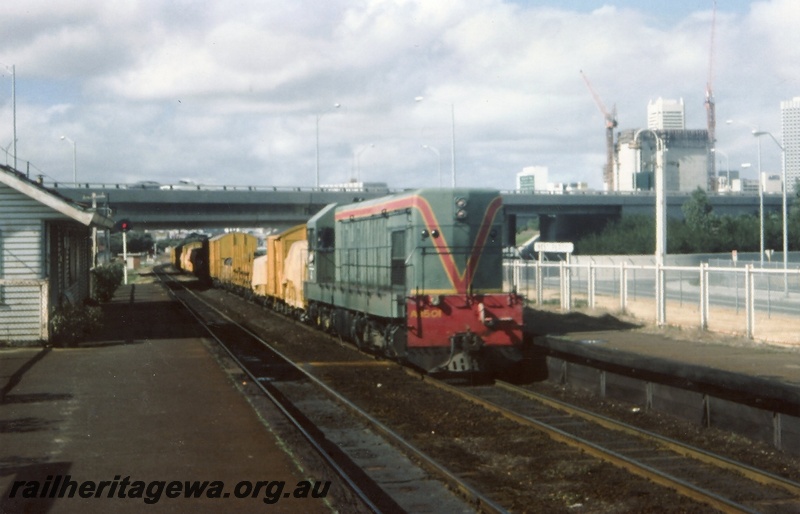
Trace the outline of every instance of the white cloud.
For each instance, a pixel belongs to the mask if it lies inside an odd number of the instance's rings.
[[[646,5],[628,2],[572,12],[557,2],[506,2],[499,0],[444,1],[398,0],[264,2],[253,0],[222,2],[143,0],[137,2],[88,0],[69,2],[33,0],[26,2],[5,2],[0,8],[0,26],[7,43],[0,52],[0,64],[17,64],[19,154],[54,177],[69,172],[68,148],[57,137],[68,132],[78,145],[79,175],[93,181],[151,179],[165,181],[191,175],[212,183],[313,185],[315,170],[315,117],[338,101],[343,107],[320,122],[321,180],[349,178],[354,172],[353,152],[367,143],[377,145],[363,154],[364,172],[398,187],[436,184],[434,155],[420,147],[425,143],[440,150],[443,169],[450,170],[451,103],[454,107],[459,184],[512,188],[514,174],[527,165],[545,165],[562,181],[586,180],[598,188],[605,156],[603,120],[578,71],[584,70],[607,107],[616,106],[621,128],[642,126],[649,98],[684,98],[690,127],[705,127],[703,96],[708,72],[711,8],[704,5],[671,17],[668,23]],[[733,162],[750,160],[751,138],[723,122],[728,118],[751,120],[779,132],[779,101],[798,95],[799,9],[792,0],[753,1],[749,10],[731,11],[720,2],[717,20],[714,84],[719,118],[718,140]],[[0,77],[0,147],[10,141],[10,104],[7,73]]]

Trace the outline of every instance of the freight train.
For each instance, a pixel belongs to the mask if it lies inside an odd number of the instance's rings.
[[[205,244],[190,243],[188,263],[198,276],[206,272],[215,285],[232,289],[285,314],[291,314],[325,331],[340,335],[360,348],[410,364],[429,373],[498,372],[508,370],[522,359],[522,324],[523,298],[513,292],[502,292],[503,222],[502,199],[497,191],[469,189],[422,189],[346,205],[329,204],[305,223],[268,238],[266,255],[255,256],[256,238],[242,233],[229,233],[212,238]],[[186,257],[172,260],[177,268],[185,270]],[[186,254],[186,248],[177,247],[176,254]]]

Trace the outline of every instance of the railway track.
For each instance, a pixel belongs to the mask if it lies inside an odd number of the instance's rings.
[[[422,452],[409,442],[307,371],[293,362],[253,332],[235,321],[165,273],[157,271],[157,276],[170,290],[172,295],[191,312],[233,361],[294,426],[359,500],[367,512],[476,512],[499,513],[505,510]]]
[[[560,401],[518,386],[502,382],[487,386],[469,387],[457,387],[438,380],[429,380],[432,384],[523,425],[530,426],[557,440],[649,480],[677,491],[682,495],[706,504],[723,512],[770,513],[800,512],[800,484],[718,455]]]
[[[499,382],[493,385],[458,387],[409,372],[411,383],[437,387],[447,396],[458,395],[482,408],[500,415],[511,423],[529,428],[577,449],[575,457],[562,457],[574,463],[589,455],[640,477],[647,483],[658,484],[706,507],[686,507],[683,501],[671,505],[673,511],[705,512],[711,509],[727,512],[800,512],[800,485],[677,442],[568,405],[522,388]],[[416,436],[407,432],[401,437],[387,426],[397,430],[395,421],[371,407],[365,407],[364,394],[375,396],[380,391],[389,392],[387,373],[398,366],[359,354],[354,347],[347,346],[347,352],[353,355],[353,362],[346,362],[341,353],[335,362],[315,361],[306,354],[302,365],[277,364],[263,354],[236,353],[243,366],[254,368],[252,379],[263,385],[279,386],[280,395],[287,396],[299,411],[299,405],[317,400],[302,400],[307,383],[326,391],[323,396],[329,399],[338,396],[333,402],[337,409],[344,404],[348,412],[356,412],[364,419],[373,419],[365,425],[353,425],[339,432],[359,433],[368,425],[370,431],[393,440],[393,445],[415,447],[406,440],[421,442],[426,451],[455,471],[449,472],[419,451],[412,459],[426,464],[417,466],[416,474],[442,474],[449,490],[460,490],[466,508],[502,512],[501,504],[512,511],[549,512],[543,505],[520,505],[519,497],[536,498],[538,493],[534,489],[525,495],[507,495],[485,484],[486,475],[459,466],[446,459]],[[368,382],[384,382],[385,388],[371,393],[355,390],[369,387],[352,385],[346,399],[332,390],[354,382],[353,371]],[[387,466],[387,457],[382,454],[377,459],[357,461],[351,458],[351,465],[364,470]],[[219,314],[215,314],[203,321],[208,327],[230,325],[232,321]],[[648,510],[636,507],[626,508],[617,506],[590,509],[597,512],[628,512]],[[431,512],[448,511],[436,493],[423,493],[434,499]],[[569,510],[583,510],[578,496],[572,494],[567,502]],[[239,299],[231,296],[228,305],[232,314],[242,309]],[[405,505],[412,505],[421,494],[418,490],[411,494]],[[273,377],[264,370],[264,366],[284,370]],[[609,489],[619,488],[619,481],[611,479]],[[481,493],[469,486],[465,480],[480,486]],[[415,505],[400,510],[424,511]],[[419,404],[419,413],[427,412],[427,406]],[[346,446],[352,442],[339,439],[338,444]],[[398,505],[384,506],[383,510],[394,510]],[[399,504],[390,494],[389,501]],[[365,450],[354,450],[355,455]],[[404,388],[410,385],[392,386]]]

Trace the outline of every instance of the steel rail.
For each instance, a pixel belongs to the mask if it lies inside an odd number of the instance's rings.
[[[381,513],[381,510],[358,485],[354,479],[341,467],[323,446],[301,423],[272,392],[268,390],[248,368],[228,347],[224,342],[213,333],[207,324],[188,303],[177,296],[171,289],[167,288],[170,295],[184,307],[219,345],[236,364],[242,372],[246,374],[251,380],[295,428],[332,469],[337,475],[341,477],[354,494],[374,513]],[[193,292],[184,287],[181,282],[169,277],[172,282],[181,286],[184,290],[225,318],[231,320],[223,313],[212,307],[202,300]],[[156,276],[163,281],[166,274],[156,272]]]
[[[190,294],[220,316],[249,335],[292,366],[337,402],[342,405],[361,418],[370,426],[403,450],[412,457],[429,472],[437,476],[473,504],[476,509],[489,514],[504,514],[508,511],[481,493],[392,430],[387,426],[347,399],[304,368],[298,365],[251,330],[217,309],[188,289],[184,289]],[[247,369],[216,336],[206,327],[211,336],[225,349],[243,370]],[[286,411],[284,407],[280,406],[281,411],[295,423],[294,418]],[[302,427],[298,427],[307,439],[312,437]],[[251,378],[263,389],[260,382],[253,375],[246,371]],[[190,311],[205,327],[205,323],[187,306]],[[267,393],[272,401],[277,402],[273,395]],[[321,451],[314,441],[316,451]],[[336,465],[337,473],[340,468]],[[187,305],[179,299],[183,305]]]
[[[758,483],[783,489],[793,495],[800,497],[800,484],[790,480],[724,457],[681,442],[587,410],[506,382],[496,381],[496,386],[532,399],[551,407],[610,429],[650,441],[681,455],[727,470],[736,472]]]
[[[676,477],[670,475],[640,462],[634,460],[580,437],[574,435],[543,422],[518,413],[472,394],[459,388],[430,377],[423,377],[423,379],[440,388],[503,416],[514,422],[534,428],[546,434],[552,439],[578,449],[603,461],[607,462],[660,485],[676,490],[679,494],[710,506],[724,512],[755,514],[759,511],[754,510]]]

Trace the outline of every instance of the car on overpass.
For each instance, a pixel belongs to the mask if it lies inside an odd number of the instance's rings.
[[[196,190],[200,189],[200,185],[191,179],[180,179],[177,184],[171,184],[161,185],[159,189],[166,190]]]
[[[140,181],[133,184],[127,186],[128,189],[157,189],[161,188],[161,183],[154,181]]]

